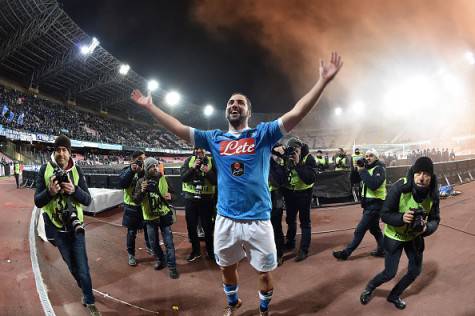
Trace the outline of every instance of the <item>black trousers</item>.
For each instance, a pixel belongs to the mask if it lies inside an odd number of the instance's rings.
[[[412,241],[404,242],[398,241],[385,236],[384,239],[385,261],[385,267],[384,271],[375,276],[367,285],[367,289],[373,290],[382,284],[394,278],[396,274],[403,248],[408,258],[408,271],[394,287],[391,291],[388,297],[395,298],[399,297],[406,288],[409,287],[420,274],[422,270],[422,265],[424,246],[424,242],[422,237],[419,237]]]
[[[19,182],[19,174],[17,174],[15,173],[14,175],[16,183],[17,188],[19,188],[20,183]]]
[[[380,228],[379,223],[380,216],[378,210],[369,210],[365,209],[363,212],[362,217],[355,230],[353,240],[346,246],[345,252],[349,255],[358,247],[367,231],[369,230],[374,237],[377,243],[377,250],[382,252],[383,248],[383,236]]]
[[[209,255],[214,255],[213,239],[214,219],[214,205],[215,207],[214,199],[210,198],[203,198],[201,199],[185,199],[185,213],[188,233],[189,239],[192,245],[192,252],[196,254],[200,254],[200,244],[197,231],[198,225],[198,221],[200,221],[205,235],[205,242],[208,254]]]
[[[286,208],[286,222],[288,226],[286,237],[287,237],[287,242],[289,246],[295,246],[296,228],[296,221],[297,213],[299,216],[300,226],[302,235],[299,249],[307,254],[309,249],[311,240],[311,226],[310,211],[313,188],[310,189],[299,191],[284,190],[284,196]]]

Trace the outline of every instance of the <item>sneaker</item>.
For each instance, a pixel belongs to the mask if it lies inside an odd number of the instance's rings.
[[[193,252],[191,253],[190,253],[188,257],[185,259],[189,262],[193,262],[200,258],[201,256],[198,252],[197,254]]]
[[[157,260],[154,266],[155,271],[156,270],[160,270],[164,268],[165,267],[165,263],[163,261],[159,260]]]
[[[179,274],[176,268],[172,268],[171,270],[170,268],[169,274],[170,278],[174,279],[178,279],[179,278]]]
[[[259,307],[259,315],[262,316],[268,316],[269,315],[269,311],[268,310],[266,311],[261,311]]]
[[[128,254],[128,262],[129,266],[136,266],[137,264],[137,263],[136,259],[134,255]]]
[[[371,256],[375,257],[379,257],[384,258],[385,254],[384,250],[373,250],[375,251],[371,251],[370,254]]]
[[[284,260],[282,256],[281,256],[277,258],[277,265],[280,266],[283,264]]]
[[[226,306],[224,310],[223,316],[231,316],[235,315],[235,311],[241,307],[242,303],[242,302],[239,298],[237,304],[233,306],[229,305]]]
[[[147,247],[146,248],[147,255],[148,254],[151,256],[153,256],[153,250],[151,248]]]
[[[101,314],[97,309],[95,305],[96,304],[86,304],[86,308],[87,308],[91,316],[101,316]]]
[[[336,259],[340,260],[344,260],[343,261],[348,259],[349,255],[345,250],[341,250],[343,251],[333,251],[333,255]]]
[[[366,289],[361,293],[360,298],[360,302],[363,306],[364,305],[368,304],[371,298],[373,290]]]
[[[308,253],[302,250],[301,249],[295,259],[296,262],[299,262],[304,260],[308,257]]]
[[[406,305],[406,303],[399,297],[395,297],[395,298],[387,296],[387,301],[393,303],[396,308],[401,309],[399,310],[405,309]]]

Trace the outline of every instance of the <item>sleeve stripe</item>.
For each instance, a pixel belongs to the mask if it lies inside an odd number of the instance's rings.
[[[286,132],[284,125],[283,127],[283,123],[282,118],[279,118],[278,121],[279,128],[282,134],[282,136],[284,136],[288,134],[287,130]]]
[[[195,129],[191,127],[189,129],[190,136],[189,134],[190,138],[190,142],[194,147],[195,145],[195,139],[194,135]]]

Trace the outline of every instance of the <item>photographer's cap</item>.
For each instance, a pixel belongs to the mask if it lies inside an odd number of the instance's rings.
[[[54,148],[56,149],[59,147],[66,147],[70,154],[71,152],[71,142],[69,138],[65,135],[61,134],[55,140],[54,144]]]
[[[148,170],[154,165],[159,164],[158,160],[152,157],[147,157],[144,162],[144,166],[145,174],[148,174]]]
[[[433,175],[434,173],[434,169],[432,160],[428,157],[423,156],[423,157],[418,158],[415,162],[413,166],[413,169],[414,173],[425,172],[430,173],[428,174]]]
[[[287,146],[290,147],[300,147],[300,149],[303,145],[302,142],[297,138],[294,137],[290,138],[287,142]]]

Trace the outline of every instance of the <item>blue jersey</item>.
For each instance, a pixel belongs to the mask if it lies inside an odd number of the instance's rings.
[[[270,122],[261,123],[254,129],[245,130],[238,136],[218,130],[205,131],[196,129],[192,132],[195,146],[206,149],[211,152],[217,170],[218,182],[218,198],[217,211],[219,215],[238,220],[269,220],[272,207],[268,184],[268,179],[270,163],[271,149],[284,134],[281,119]]]

